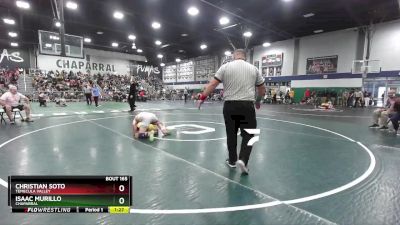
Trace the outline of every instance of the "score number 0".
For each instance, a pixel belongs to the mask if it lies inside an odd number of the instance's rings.
[[[125,190],[125,186],[123,185],[119,185],[118,189],[120,192],[124,192]],[[123,205],[125,202],[125,201],[124,197],[120,197],[119,200],[118,199],[119,204]]]

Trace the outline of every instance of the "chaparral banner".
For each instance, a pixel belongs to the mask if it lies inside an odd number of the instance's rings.
[[[43,55],[39,54],[37,57],[37,61],[39,69],[50,71],[50,70],[57,71],[55,70],[61,71],[63,70],[69,72],[69,71],[87,73],[98,74],[96,73],[104,74],[108,74],[129,75],[130,71],[130,60],[125,60],[108,58],[104,58],[97,56],[86,55],[85,59],[66,57]]]

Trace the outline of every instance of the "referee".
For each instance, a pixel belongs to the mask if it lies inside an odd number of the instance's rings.
[[[234,60],[221,66],[200,97],[199,105],[199,109],[204,101],[214,90],[222,82],[224,86],[224,101],[223,113],[225,122],[227,138],[227,142],[229,157],[226,161],[227,165],[231,168],[239,167],[243,174],[247,175],[249,171],[247,166],[251,153],[252,147],[247,144],[254,135],[248,133],[243,129],[256,129],[257,125],[254,103],[254,99],[256,95],[255,90],[256,88],[258,93],[255,103],[257,109],[259,109],[262,98],[265,94],[264,80],[256,67],[245,61],[246,57],[246,51],[242,49],[236,49],[233,55]],[[238,129],[240,129],[242,138],[241,150],[239,156],[239,161],[237,154],[237,137]]]
[[[128,102],[130,106],[130,111],[133,112],[135,110],[136,106],[135,104],[137,92],[136,86],[136,82],[134,80],[132,76],[131,81],[131,83],[129,91],[128,100]]]

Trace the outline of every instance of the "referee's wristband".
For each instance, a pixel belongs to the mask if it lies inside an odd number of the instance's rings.
[[[208,97],[206,95],[202,94],[201,94],[199,99],[202,101],[203,101]]]
[[[257,103],[262,101],[262,96],[258,96],[257,95],[256,100]]]

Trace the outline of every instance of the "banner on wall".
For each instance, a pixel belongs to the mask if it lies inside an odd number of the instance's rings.
[[[16,67],[21,68],[30,68],[29,57],[29,55],[28,50],[16,49],[9,49],[5,48],[1,50],[0,63],[0,68],[11,69],[15,69]]]
[[[166,83],[175,83],[177,80],[177,66],[175,65],[168,65],[163,68],[163,72],[162,74],[163,78],[163,82]]]
[[[177,82],[193,82],[194,80],[194,66],[193,61],[186,61],[188,62],[179,63],[177,69]]]
[[[282,75],[283,55],[283,53],[279,53],[275,54],[272,54],[262,57],[262,63],[261,61],[262,69],[262,74],[265,78],[266,75],[267,77],[280,76]]]
[[[199,56],[201,57],[197,57],[194,59],[195,67],[195,80],[198,81],[207,81],[212,77],[213,77],[216,71],[216,68],[218,64],[218,57],[216,56]]]
[[[68,71],[87,73],[98,74],[96,73],[104,74],[108,74],[128,75],[130,72],[130,63],[128,60],[124,60],[107,58],[103,58],[95,56],[86,55],[85,59],[81,59],[75,58],[44,55],[39,54],[37,57],[37,64],[40,69],[49,71],[52,70],[64,71]]]
[[[138,64],[132,64],[131,67],[131,72],[133,76],[138,76],[144,78],[153,77],[157,77],[161,79],[161,71],[159,67],[148,64],[140,63],[136,63]]]
[[[262,58],[262,67],[273,67],[282,66],[283,62],[283,53],[276,53],[278,54],[273,54],[267,55],[263,57]]]
[[[306,70],[307,68],[306,74],[315,74],[332,73],[336,73],[337,71],[338,59],[338,55],[333,55],[335,56],[328,56],[312,58],[308,58],[307,61]]]

